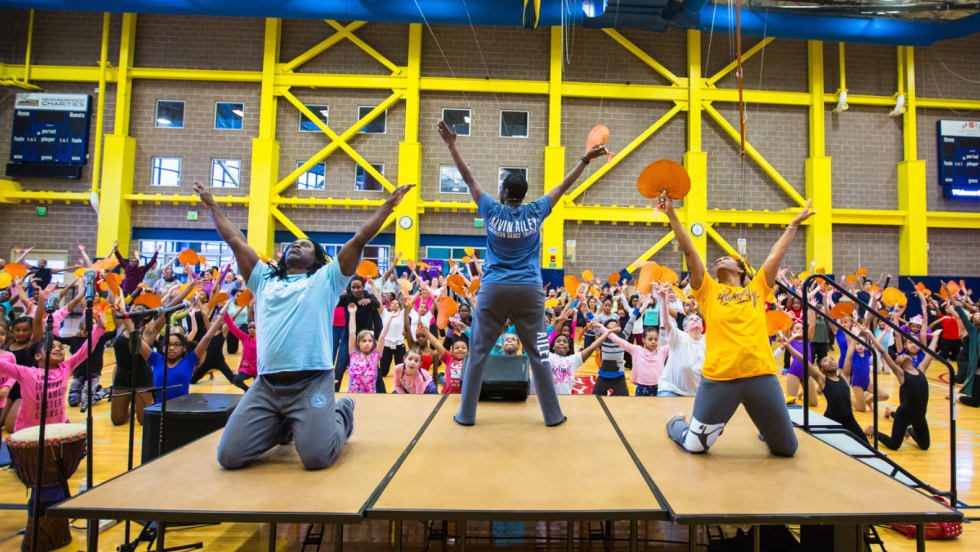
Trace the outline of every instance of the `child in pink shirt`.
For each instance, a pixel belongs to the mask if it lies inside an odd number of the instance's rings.
[[[608,338],[617,344],[632,356],[632,370],[630,380],[635,386],[635,396],[656,396],[660,377],[664,370],[669,351],[669,346],[658,347],[659,330],[655,328],[648,328],[642,334],[643,340],[641,346],[630,343],[613,333],[609,334]]]
[[[254,321],[250,321],[248,325],[248,334],[242,332],[236,325],[233,318],[228,313],[228,308],[233,302],[229,301],[222,310],[226,326],[230,332],[238,338],[242,345],[242,362],[239,367],[238,373],[235,378],[234,384],[245,391],[249,389],[244,383],[246,379],[257,377],[257,354],[255,334],[256,326]]]

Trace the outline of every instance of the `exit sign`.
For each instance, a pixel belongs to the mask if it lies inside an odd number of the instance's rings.
[[[480,228],[484,227],[484,219],[480,218],[478,218],[474,219],[475,228]]]
[[[188,211],[187,219],[191,221],[195,221],[198,220],[198,212],[196,211]]]
[[[38,207],[36,211],[37,216],[46,216],[47,212],[47,211],[46,207]]]

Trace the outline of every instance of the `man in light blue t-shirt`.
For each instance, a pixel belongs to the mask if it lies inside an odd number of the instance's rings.
[[[332,464],[354,432],[354,400],[347,396],[335,401],[331,335],[334,309],[347,284],[355,274],[365,244],[372,239],[412,185],[400,186],[341,249],[334,260],[328,263],[321,245],[310,239],[295,240],[286,250],[279,264],[274,267],[262,263],[240,230],[224,215],[207,188],[195,182],[194,190],[208,208],[217,231],[234,252],[241,274],[256,300],[257,378],[229,419],[218,448],[218,462],[230,470],[244,466],[277,444],[293,440],[305,469],[322,469]]]
[[[527,180],[511,173],[503,182],[497,203],[475,179],[456,148],[456,131],[440,119],[437,129],[449,149],[457,168],[486,223],[488,249],[471,331],[469,359],[463,375],[461,407],[453,419],[461,425],[473,425],[486,362],[507,319],[511,317],[524,350],[529,358],[535,387],[546,425],[553,426],[565,421],[559,405],[550,366],[540,265],[541,251],[541,227],[554,205],[576,180],[591,161],[607,151],[601,146],[593,147],[559,185],[534,202],[523,204],[528,188]]]

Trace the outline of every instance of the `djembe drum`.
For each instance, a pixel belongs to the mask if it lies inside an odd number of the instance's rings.
[[[86,452],[87,433],[85,424],[48,424],[45,431],[44,460],[39,496],[34,495],[33,490],[36,480],[39,427],[35,426],[16,432],[6,439],[13,467],[21,481],[32,490],[29,513],[25,535],[21,547],[22,552],[29,552],[31,548],[31,536],[33,520],[33,500],[41,500],[37,551],[46,552],[65,546],[72,541],[68,519],[52,519],[44,515],[46,508],[70,496],[68,481],[78,467]]]

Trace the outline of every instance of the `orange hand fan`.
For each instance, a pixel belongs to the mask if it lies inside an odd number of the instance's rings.
[[[83,267],[79,268],[74,271],[74,275],[78,278],[82,278],[84,276],[84,272],[89,269],[86,267]]]
[[[672,285],[677,283],[679,279],[678,275],[671,269],[667,267],[661,266],[662,272],[660,280]]]
[[[437,325],[440,329],[444,329],[448,326],[448,322],[451,317],[456,315],[458,308],[454,300],[448,297],[443,297],[439,300],[438,307]]]
[[[253,295],[251,291],[246,289],[239,293],[235,302],[236,306],[241,307],[246,307],[250,304],[253,299]]]
[[[114,295],[121,295],[120,285],[122,281],[122,277],[118,274],[110,273],[105,275],[105,280]]]
[[[645,197],[652,199],[656,198],[665,190],[671,199],[682,199],[689,193],[691,185],[690,176],[681,164],[665,159],[661,159],[650,164],[640,174],[637,181],[638,192]],[[655,219],[662,206],[658,204],[654,215]]]
[[[145,305],[149,309],[154,309],[159,308],[162,304],[162,300],[158,295],[151,293],[144,293],[139,296],[133,303],[133,305]]]
[[[466,255],[471,257],[475,256],[475,250],[471,247],[464,247],[464,251]]]
[[[849,283],[855,283],[858,281],[858,277],[856,275],[852,274],[848,274],[846,277],[846,281]]]
[[[453,291],[459,295],[464,295],[464,291],[466,290],[466,284],[465,280],[461,275],[457,274],[453,274],[446,279],[446,282]]]
[[[208,303],[208,308],[214,308],[216,305],[225,301],[229,298],[226,292],[220,292],[210,299]]]
[[[12,284],[13,278],[9,273],[0,273],[0,289],[6,288]]]
[[[831,309],[829,314],[833,319],[838,320],[845,317],[853,315],[854,309],[854,305],[850,303],[838,303]]]
[[[868,273],[867,269],[863,268],[859,268],[856,272],[857,277],[862,277],[867,275]]]
[[[556,298],[551,298],[545,301],[545,309],[550,309],[558,305],[558,299]]]
[[[582,275],[582,281],[585,282],[592,282],[595,278],[593,274],[590,270],[585,270]]]
[[[590,132],[587,139],[586,152],[587,154],[594,146],[604,146],[610,137],[609,129],[604,125],[596,125]],[[611,152],[607,152],[607,162],[610,160],[613,154]]]
[[[767,328],[769,336],[773,336],[780,331],[787,331],[791,329],[793,324],[793,319],[785,312],[777,310],[771,310],[766,312],[766,318]]]
[[[190,249],[188,249],[181,252],[178,257],[179,262],[184,265],[195,265],[199,263],[200,259],[198,253]]]
[[[877,285],[873,285],[870,287],[870,291],[872,292],[879,291],[881,288]]]
[[[620,281],[621,277],[620,273],[614,273],[609,276],[609,277],[607,281],[609,285],[614,285],[618,283]]]
[[[672,289],[674,292],[676,297],[679,298],[682,302],[689,303],[690,299],[685,295],[684,291],[675,285],[672,285]]]
[[[400,278],[396,280],[405,295],[410,295],[413,289],[413,286],[410,281],[404,278]]]
[[[815,269],[815,273],[822,274],[826,274],[826,269],[822,267],[819,267]]]
[[[474,278],[471,282],[469,288],[470,293],[472,294],[476,294],[480,287],[480,279],[478,278]]]
[[[415,271],[416,267],[416,262],[410,259],[406,261],[406,265],[411,271]]]
[[[905,306],[907,303],[907,296],[896,288],[888,287],[883,292],[881,300],[886,306],[891,307],[896,305],[901,306]]]
[[[11,262],[6,265],[3,269],[3,273],[10,274],[12,278],[18,277],[22,278],[26,277],[28,271],[25,266],[19,263],[15,262]]]
[[[373,262],[368,260],[364,260],[358,265],[355,273],[363,278],[372,278],[378,275],[378,270],[377,265]]]
[[[579,288],[580,284],[579,280],[573,275],[566,275],[564,278],[564,286],[567,292],[571,294],[575,292]]]
[[[642,268],[639,276],[636,288],[639,293],[643,295],[649,294],[651,292],[653,283],[662,271],[661,267],[655,263],[651,263]]]
[[[468,256],[466,256],[462,258],[461,262],[464,264],[468,264],[471,262],[471,258]]]
[[[955,283],[955,282],[951,280],[951,281],[947,282],[946,285],[949,290],[950,294],[958,294],[961,290],[960,286]]]

